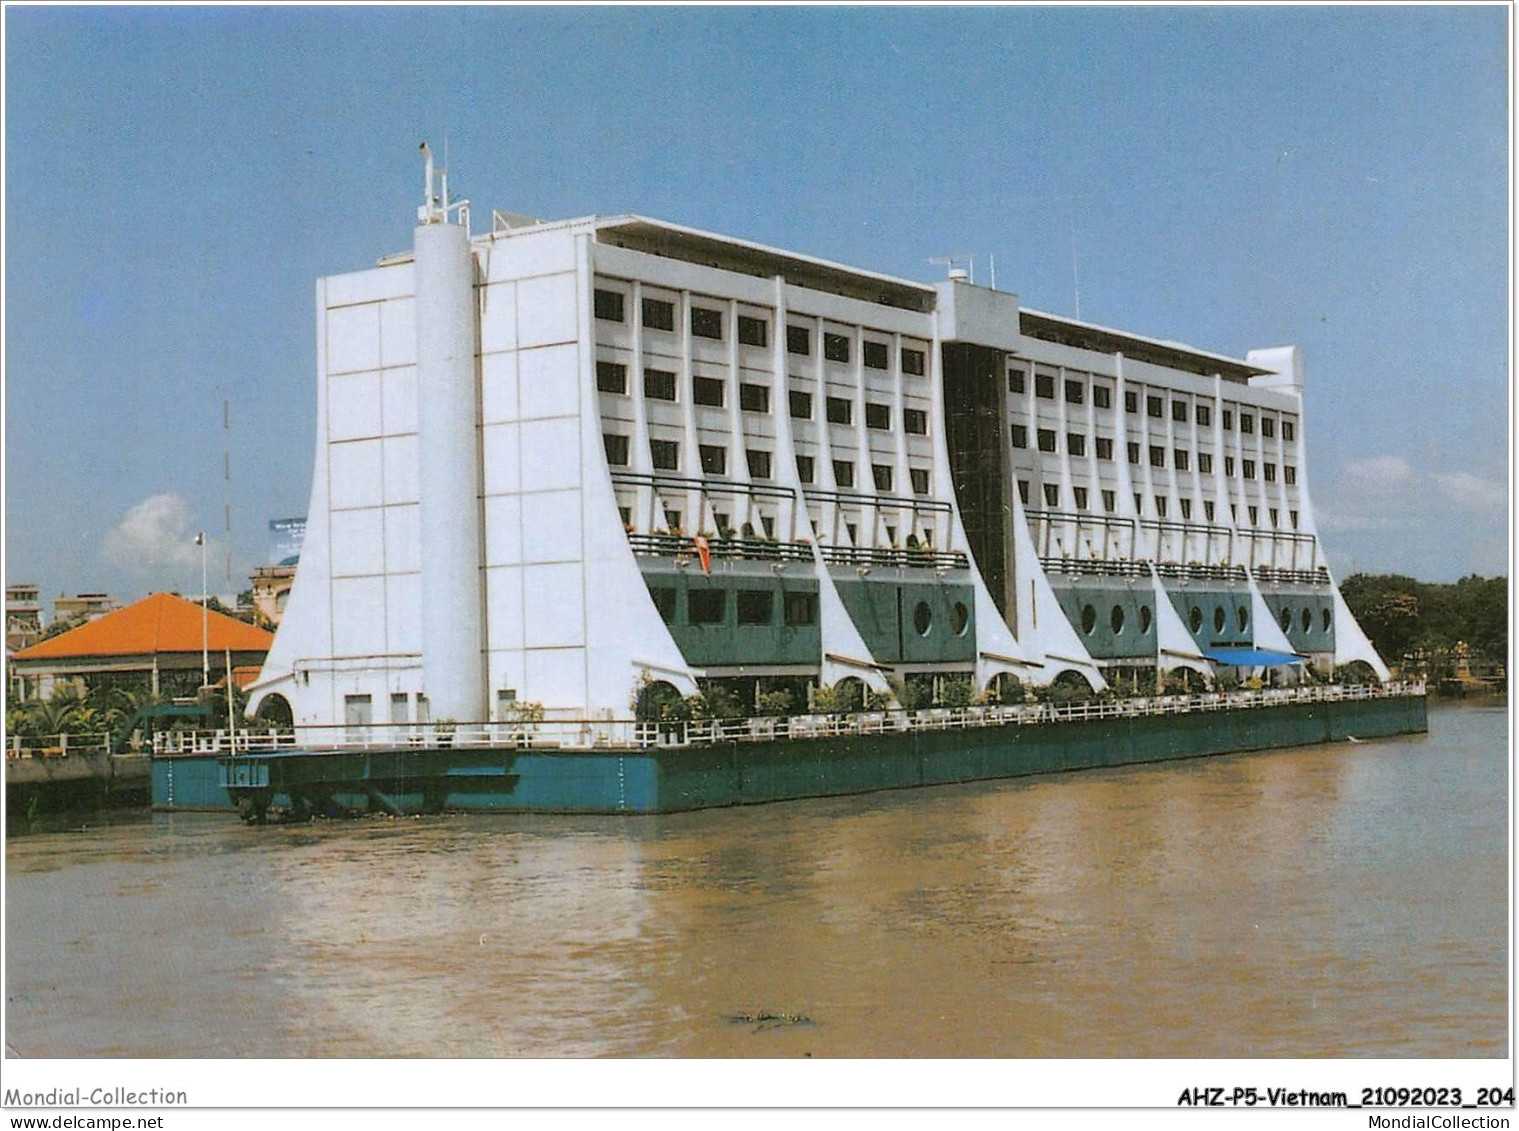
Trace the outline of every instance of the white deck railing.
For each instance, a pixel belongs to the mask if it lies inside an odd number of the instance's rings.
[[[672,720],[662,721],[559,719],[510,723],[301,725],[292,730],[170,731],[154,735],[155,756],[225,755],[292,749],[315,752],[437,748],[477,749],[507,747],[577,751],[703,746],[726,742],[760,742],[791,738],[882,734],[1240,710],[1287,704],[1424,696],[1425,684],[1412,681],[1376,685],[1325,685],[1056,704],[963,707],[711,720]]]

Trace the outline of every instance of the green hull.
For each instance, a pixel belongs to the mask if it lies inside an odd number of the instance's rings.
[[[618,813],[678,811],[1104,767],[1427,731],[1426,701],[1421,696],[1286,704],[1250,709],[877,734],[803,738],[624,751],[556,751],[495,748],[402,750],[330,753],[290,751],[236,757],[188,756],[154,759],[152,778],[154,806],[166,810],[233,810],[236,796],[252,793],[279,807],[298,796],[329,798],[340,807],[416,811]]]

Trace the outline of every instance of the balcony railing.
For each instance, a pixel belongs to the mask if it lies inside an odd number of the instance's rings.
[[[812,551],[808,544],[749,538],[729,538],[713,537],[707,540],[712,560],[812,561]],[[685,535],[628,533],[629,545],[636,555],[645,556],[679,558],[696,558],[697,551],[694,539]]]
[[[908,567],[958,570],[968,568],[968,557],[962,551],[940,551],[930,547],[864,547],[825,544],[820,547],[824,561],[830,565],[844,565],[894,567]]]
[[[1252,570],[1257,581],[1269,583],[1291,583],[1327,586],[1330,582],[1327,568],[1322,566],[1315,569],[1291,569],[1282,567],[1262,566],[1255,566]]]
[[[1372,685],[1325,685],[1071,703],[967,707],[712,720],[667,720],[661,721],[556,719],[516,722],[439,724],[343,724],[299,727],[296,731],[171,731],[154,735],[155,757],[265,753],[284,750],[315,754],[345,751],[457,748],[461,749],[506,748],[554,751],[568,754],[667,747],[707,746],[722,742],[762,742],[793,738],[963,729],[1255,709],[1286,704],[1424,696],[1426,687],[1420,680]]]

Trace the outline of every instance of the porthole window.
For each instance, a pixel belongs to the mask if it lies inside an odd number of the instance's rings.
[[[1249,625],[1249,611],[1241,606],[1237,611],[1237,619],[1238,629],[1240,633],[1247,632]]]
[[[1139,609],[1141,634],[1148,634],[1151,624],[1152,616],[1150,608],[1143,604]]]
[[[952,611],[952,630],[958,636],[963,636],[968,629],[969,619],[969,610],[963,602],[955,602]]]
[[[1323,630],[1326,634],[1330,631],[1332,623],[1332,615],[1329,608],[1325,608],[1322,612],[1322,622]]]
[[[932,626],[932,611],[927,603],[920,601],[915,608],[913,616],[914,626],[919,635],[927,637]]]
[[[1222,606],[1217,606],[1215,610],[1213,618],[1213,628],[1215,633],[1219,633],[1223,632],[1226,622],[1226,613]]]
[[[1302,631],[1306,633],[1310,632],[1312,628],[1312,614],[1310,609],[1305,608],[1302,612],[1301,619]]]
[[[1203,613],[1199,607],[1193,606],[1190,611],[1189,618],[1189,623],[1191,631],[1195,634],[1201,629],[1203,622]]]
[[[1112,608],[1110,618],[1110,625],[1112,633],[1116,636],[1122,633],[1125,622],[1125,615],[1123,607],[1115,604]]]
[[[1289,608],[1284,608],[1281,613],[1280,618],[1281,629],[1285,632],[1290,632],[1292,625],[1292,612]]]
[[[1081,614],[1081,626],[1084,633],[1089,635],[1094,631],[1096,622],[1096,612],[1094,606],[1088,604],[1083,607]]]

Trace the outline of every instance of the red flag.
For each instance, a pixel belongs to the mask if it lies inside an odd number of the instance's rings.
[[[705,536],[695,535],[693,540],[704,574],[710,576],[711,553],[709,544]]]

